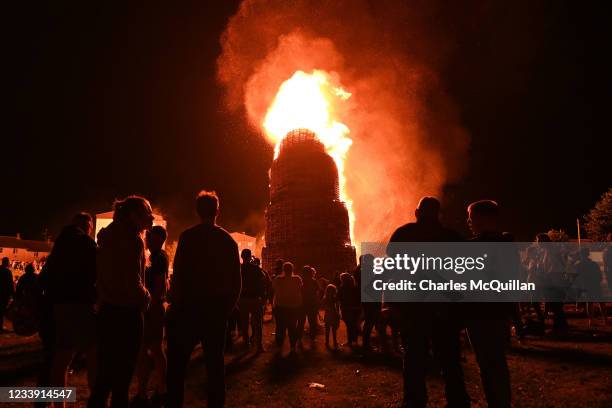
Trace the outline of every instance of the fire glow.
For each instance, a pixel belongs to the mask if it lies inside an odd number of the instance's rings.
[[[337,106],[347,100],[351,95],[339,86],[333,85],[330,75],[324,71],[314,70],[311,74],[301,71],[296,71],[291,77],[282,83],[265,116],[263,126],[267,137],[275,146],[275,159],[278,155],[281,142],[289,131],[300,128],[305,128],[315,132],[319,139],[323,144],[327,152],[335,161],[339,175],[340,198],[346,205],[349,215],[351,237],[353,241],[354,214],[352,210],[352,202],[346,191],[345,164],[346,157],[352,142],[349,136],[350,129],[337,118]]]

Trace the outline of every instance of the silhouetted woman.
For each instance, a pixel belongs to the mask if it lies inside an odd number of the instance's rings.
[[[98,302],[100,306],[98,317],[98,359],[99,363],[95,386],[88,402],[89,407],[104,407],[109,394],[112,394],[111,407],[127,407],[129,386],[137,360],[143,334],[143,313],[147,308],[150,301],[150,295],[144,285],[145,253],[142,233],[152,227],[153,216],[151,206],[146,199],[136,196],[130,196],[124,200],[115,202],[113,222],[98,237],[97,272],[97,286]]]

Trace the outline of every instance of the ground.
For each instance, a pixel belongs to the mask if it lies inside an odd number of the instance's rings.
[[[287,345],[280,354],[273,345],[273,323],[267,322],[264,329],[267,352],[259,354],[242,349],[237,341],[236,351],[227,354],[227,407],[393,407],[401,400],[401,360],[398,355],[377,353],[370,355],[352,352],[347,348],[334,353],[326,349],[320,335],[313,344],[309,339],[304,339],[304,348],[294,357],[288,355]],[[514,407],[612,407],[612,326],[587,329],[586,320],[577,316],[571,319],[572,330],[566,338],[540,337],[528,337],[520,342],[513,338],[508,358],[511,371]],[[12,334],[5,334],[0,341],[0,386],[15,385],[35,385],[38,342],[35,338],[19,338]],[[186,406],[204,406],[206,374],[200,350],[196,350],[189,371],[186,387]],[[464,352],[466,358],[465,367],[468,389],[475,407],[485,407],[478,370],[472,351],[467,344]],[[429,383],[430,407],[444,407],[443,386],[441,380],[432,367]],[[76,367],[69,378],[70,384],[78,387],[77,393],[80,406],[84,406],[88,393],[83,369]],[[309,387],[310,383],[324,384],[324,388]],[[345,340],[345,331],[340,329],[339,340]]]

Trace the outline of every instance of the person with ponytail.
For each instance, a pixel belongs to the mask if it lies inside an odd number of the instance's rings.
[[[96,284],[99,310],[98,317],[98,368],[95,385],[88,401],[88,407],[104,407],[109,395],[112,395],[111,407],[127,407],[129,386],[136,365],[143,334],[143,314],[150,302],[150,295],[144,284],[145,258],[145,246],[143,240],[143,232],[152,228],[153,216],[151,206],[145,198],[137,196],[131,196],[115,202],[113,221],[98,237],[97,268],[97,279]]]

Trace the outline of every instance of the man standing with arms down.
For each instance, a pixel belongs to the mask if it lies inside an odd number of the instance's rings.
[[[242,289],[239,304],[241,333],[247,348],[251,346],[249,331],[249,321],[252,328],[252,337],[254,344],[259,352],[264,351],[262,340],[263,308],[266,296],[267,276],[261,268],[253,263],[251,249],[243,249],[241,253],[242,263],[241,267],[242,283]]]
[[[167,313],[168,361],[168,407],[182,407],[183,403],[185,372],[192,352],[197,343],[202,343],[207,371],[207,383],[208,407],[223,407],[225,402],[224,350],[227,320],[239,297],[241,288],[240,264],[237,244],[225,230],[215,224],[219,211],[219,203],[217,195],[213,192],[201,191],[196,198],[196,209],[200,219],[199,224],[183,232],[180,237],[174,260],[174,271],[170,295],[171,305]]]
[[[452,306],[442,303],[397,303],[392,306],[398,309],[401,336],[404,350],[403,373],[404,397],[403,406],[423,408],[427,406],[427,390],[425,381],[430,342],[432,343],[434,354],[440,361],[443,377],[446,384],[445,390],[448,407],[470,407],[470,400],[465,388],[464,378],[460,360],[460,344],[459,340],[460,328],[450,314]],[[403,225],[393,233],[389,243],[414,242],[452,242],[463,241],[459,234],[441,225],[439,218],[440,203],[435,197],[422,197],[415,212],[416,222]],[[388,251],[392,252],[390,244]],[[389,257],[395,255],[388,253]]]
[[[472,303],[463,305],[465,322],[479,367],[485,395],[489,407],[500,408],[509,408],[511,404],[511,395],[510,378],[505,353],[505,349],[509,335],[509,321],[513,305],[512,303]],[[471,242],[509,242],[508,235],[502,234],[499,224],[499,208],[497,202],[490,200],[482,200],[470,204],[467,209],[468,215],[468,224],[474,235]]]

